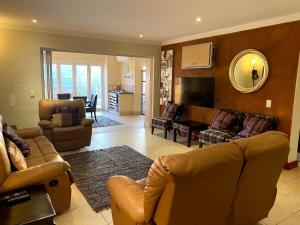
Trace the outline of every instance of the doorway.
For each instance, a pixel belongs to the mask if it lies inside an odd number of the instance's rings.
[[[152,58],[146,58],[123,56],[103,55],[83,53],[77,53],[47,50],[42,50],[42,59],[43,67],[42,74],[44,98],[51,99],[58,99],[58,95],[62,95],[66,94],[70,100],[80,97],[90,100],[92,95],[97,95],[97,119],[100,114],[114,118],[117,116],[131,116],[130,120],[137,118],[138,122],[142,126],[148,126],[147,122],[152,115],[151,108],[152,99],[151,86],[153,67]],[[141,117],[144,122],[141,124]],[[113,108],[110,104],[115,104]]]

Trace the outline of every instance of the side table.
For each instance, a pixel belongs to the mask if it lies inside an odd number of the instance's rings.
[[[0,203],[0,225],[44,225],[55,225],[54,218],[57,215],[52,205],[51,201],[47,192],[43,185],[39,185],[37,186],[29,187],[24,189],[30,194],[30,200],[12,205],[8,206],[3,203]],[[0,194],[0,197],[11,194],[18,191],[9,192]]]
[[[174,133],[173,140],[175,142],[176,142],[177,136],[177,132],[178,130],[183,131],[188,133],[188,139],[187,146],[189,147],[191,146],[192,134],[193,132],[197,132],[202,130],[206,130],[208,128],[208,124],[202,123],[203,122],[191,121],[181,121],[179,122],[173,122]]]

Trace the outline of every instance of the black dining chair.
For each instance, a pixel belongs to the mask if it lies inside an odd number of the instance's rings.
[[[87,96],[75,96],[73,97],[74,101],[76,99],[82,99],[84,102],[86,107],[87,103]]]
[[[91,114],[91,118],[93,118],[93,114],[94,112],[94,116],[96,123],[97,121],[96,115],[97,105],[97,95],[92,95],[91,99],[90,100],[90,101],[86,107],[86,112],[90,112]]]
[[[61,100],[70,100],[71,96],[71,94],[69,93],[59,93],[61,94],[57,94],[58,99]]]
[[[87,100],[86,102],[86,106],[89,105],[90,102],[94,95],[95,94],[91,94],[90,100]]]

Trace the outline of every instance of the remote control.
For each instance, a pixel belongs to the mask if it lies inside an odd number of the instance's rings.
[[[6,201],[6,205],[12,205],[23,202],[29,200],[30,200],[30,196],[27,192],[26,194],[21,195],[11,198]]]
[[[18,197],[21,196],[26,195],[30,195],[27,193],[28,192],[24,190],[24,191],[17,192],[12,194],[1,197],[0,200],[1,203],[6,203],[9,199],[13,199]]]

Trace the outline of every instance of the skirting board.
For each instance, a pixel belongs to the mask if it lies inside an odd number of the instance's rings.
[[[289,170],[291,170],[298,167],[298,161],[291,161],[293,162],[289,162],[285,163],[284,168],[284,169]]]

